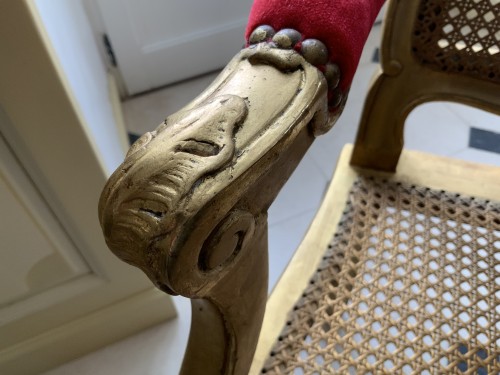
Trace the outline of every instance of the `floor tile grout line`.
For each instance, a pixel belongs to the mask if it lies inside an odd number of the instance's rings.
[[[269,229],[270,229],[275,226],[280,225],[292,219],[295,219],[308,213],[313,212],[317,212],[318,209],[320,204],[317,205],[319,206],[315,208],[313,207],[303,210],[297,213],[290,216],[268,224]]]

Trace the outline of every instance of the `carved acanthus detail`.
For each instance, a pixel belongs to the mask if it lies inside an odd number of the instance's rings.
[[[142,269],[157,286],[164,289],[166,285],[164,278],[166,257],[165,253],[173,239],[171,233],[189,215],[184,211],[193,191],[202,180],[231,160],[235,151],[234,134],[237,127],[246,118],[247,108],[244,100],[237,96],[223,95],[191,111],[177,123],[171,125],[163,124],[156,130],[142,136],[128,152],[126,161],[112,176],[102,197],[102,210],[101,220],[108,245],[113,252],[123,260]],[[110,208],[104,210],[104,205]]]

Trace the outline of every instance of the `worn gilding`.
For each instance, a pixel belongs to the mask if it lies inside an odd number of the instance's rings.
[[[181,374],[247,374],[254,352],[263,315],[267,292],[267,209],[315,137],[330,128],[333,122],[327,108],[327,84],[323,74],[295,51],[272,48],[260,43],[241,51],[208,89],[186,107],[171,116],[154,131],[144,135],[132,147],[123,163],[110,178],[102,193],[99,210],[101,224],[109,247],[121,259],[143,270],[156,286],[166,292],[193,298],[193,321],[188,347]]]

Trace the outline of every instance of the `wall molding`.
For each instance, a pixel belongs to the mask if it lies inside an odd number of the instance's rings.
[[[173,318],[176,314],[172,301],[163,293],[154,288],[150,288],[118,302],[83,317],[0,351],[0,374],[21,375],[37,374],[76,358],[152,326]],[[174,311],[174,315],[169,315],[169,311]]]
[[[199,30],[177,37],[163,41],[149,44],[141,48],[144,53],[153,53],[157,51],[179,46],[180,45],[186,44],[203,39],[210,38],[222,33],[232,32],[245,27],[247,22],[247,18],[245,18],[212,27]],[[242,42],[244,41],[242,35]]]

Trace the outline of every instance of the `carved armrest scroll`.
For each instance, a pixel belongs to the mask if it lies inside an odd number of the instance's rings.
[[[327,111],[327,84],[323,74],[295,51],[273,48],[265,44],[257,44],[241,51],[207,90],[185,108],[171,116],[154,131],[144,135],[132,146],[123,163],[112,176],[105,187],[99,205],[99,216],[108,246],[121,259],[143,270],[157,287],[170,294],[179,294],[192,299],[193,316],[191,332],[181,374],[247,374],[255,348],[267,298],[267,210],[282,186],[291,174],[316,135],[327,130],[336,116]]]

